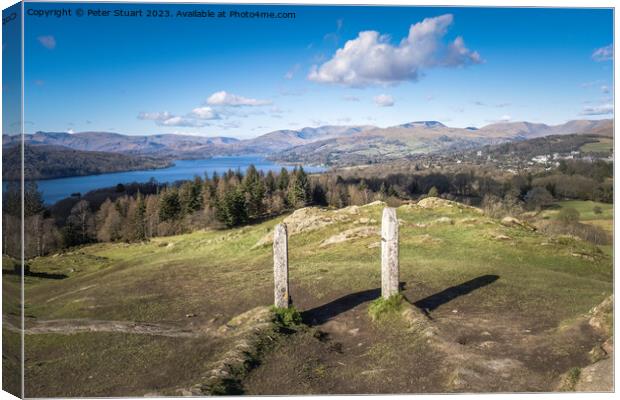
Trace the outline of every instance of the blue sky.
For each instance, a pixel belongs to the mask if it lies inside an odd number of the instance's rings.
[[[198,10],[249,10],[295,12],[295,19],[77,17],[49,18],[25,16],[25,78],[26,131],[113,131],[128,134],[179,133],[247,138],[278,129],[291,129],[328,124],[366,124],[389,126],[416,120],[438,120],[455,127],[480,126],[501,120],[561,123],[576,118],[612,118],[613,41],[613,13],[607,9],[550,9],[394,7],[161,5],[157,6],[118,4],[87,5],[26,3],[26,9],[44,10],[56,8],[125,10],[155,8],[172,12]]]

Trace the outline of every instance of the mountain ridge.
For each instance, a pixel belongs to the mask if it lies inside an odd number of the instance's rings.
[[[182,157],[197,158],[217,155],[260,154],[272,156],[277,159],[291,161],[291,154],[315,153],[316,151],[338,153],[350,151],[372,151],[374,159],[389,155],[391,148],[398,148],[397,153],[415,153],[433,151],[460,146],[473,146],[552,135],[572,134],[577,133],[613,136],[613,119],[597,120],[572,120],[563,124],[553,125],[523,121],[494,123],[478,128],[471,127],[463,128],[449,127],[438,121],[415,121],[384,128],[368,125],[327,125],[315,127],[306,127],[296,130],[277,130],[249,139],[239,139],[223,136],[204,137],[200,136],[172,134],[140,135],[125,135],[120,133],[88,131],[76,133],[58,132],[38,132],[24,135],[25,144],[60,146],[75,150],[107,152],[140,155],[159,155],[169,157]],[[3,135],[3,147],[7,148],[18,143],[18,137]]]

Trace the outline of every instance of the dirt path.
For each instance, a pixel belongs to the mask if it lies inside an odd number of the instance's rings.
[[[56,334],[67,335],[86,332],[102,332],[123,333],[184,338],[196,338],[206,336],[216,336],[218,333],[218,328],[211,325],[193,326],[182,327],[178,326],[126,321],[113,321],[82,319],[60,319],[56,320],[45,320],[41,321],[27,320],[26,325],[25,334],[29,335],[44,334]],[[5,320],[2,322],[9,330],[19,332],[19,328]]]

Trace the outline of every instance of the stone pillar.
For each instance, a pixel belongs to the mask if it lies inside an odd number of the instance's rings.
[[[274,303],[277,308],[288,308],[289,304],[289,289],[288,266],[288,247],[287,228],[285,224],[277,224],[274,231],[273,246],[274,272]]]
[[[399,293],[399,251],[398,244],[399,226],[395,208],[387,207],[383,209],[381,235],[381,267],[382,289],[382,297],[386,298]]]

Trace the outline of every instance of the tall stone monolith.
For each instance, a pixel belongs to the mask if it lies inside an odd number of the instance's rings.
[[[288,266],[288,245],[287,228],[285,224],[277,224],[274,231],[273,246],[274,272],[274,303],[276,307],[283,308],[288,308],[289,304],[289,289]]]
[[[399,249],[398,245],[399,237],[399,226],[395,208],[387,207],[383,209],[381,233],[381,267],[382,289],[382,297],[386,298],[399,293]]]

